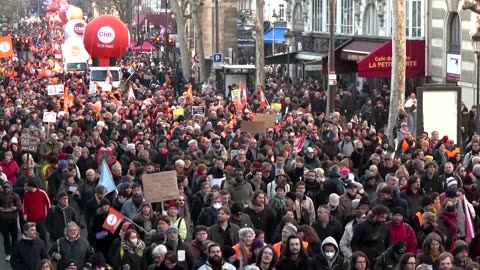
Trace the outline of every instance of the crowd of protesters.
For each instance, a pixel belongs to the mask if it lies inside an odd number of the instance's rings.
[[[44,47],[31,46],[32,58],[15,61],[8,59],[1,62],[0,101],[3,107],[0,122],[0,225],[4,242],[5,258],[14,270],[57,269],[173,270],[294,269],[314,270],[455,269],[479,270],[480,238],[478,233],[480,202],[477,180],[480,176],[480,137],[474,133],[472,112],[463,113],[461,146],[437,130],[417,135],[411,128],[416,109],[415,95],[411,95],[405,112],[401,111],[395,130],[395,138],[386,137],[384,129],[388,121],[388,97],[382,91],[363,89],[359,91],[339,87],[335,99],[335,114],[325,115],[326,93],[317,80],[286,85],[282,78],[269,78],[264,90],[249,89],[247,101],[243,105],[231,102],[214,83],[202,88],[195,85],[190,97],[180,70],[151,65],[149,57],[127,55],[120,64],[124,71],[125,89],[114,94],[98,92],[90,96],[85,74],[64,74],[59,72],[50,78],[40,75],[44,63],[59,53],[56,43],[51,41],[52,36],[62,37],[59,25],[44,21],[21,23],[19,33],[41,41]],[[179,199],[170,202],[150,204],[144,198],[142,178],[145,174],[172,170],[177,172]],[[242,122],[253,120],[257,113],[277,114],[277,125],[255,134],[241,132]],[[64,97],[46,95],[46,85],[63,82],[74,96],[73,104],[66,107]],[[111,208],[120,211],[127,218],[113,234],[102,226]],[[108,193],[106,187],[98,184],[102,159],[108,163],[117,191]],[[28,128],[37,140],[37,151],[22,151],[22,132]],[[57,122],[52,125],[43,124],[42,113],[58,112]],[[205,106],[205,116],[193,115],[191,106]],[[184,109],[183,115],[172,115],[178,106]],[[281,104],[281,109],[273,109],[268,104]],[[127,95],[128,88],[132,88],[134,97]]]

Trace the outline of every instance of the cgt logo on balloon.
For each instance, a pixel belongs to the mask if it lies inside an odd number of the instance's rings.
[[[110,45],[115,39],[115,31],[109,26],[103,26],[98,30],[97,35],[98,40],[104,44],[98,44],[98,47],[107,48],[114,48],[114,45]]]
[[[76,25],[75,23],[74,30],[75,34],[76,34],[81,37],[84,33],[85,27],[84,23],[77,23]]]

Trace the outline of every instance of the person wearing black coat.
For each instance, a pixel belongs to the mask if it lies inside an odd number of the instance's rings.
[[[321,205],[317,210],[317,219],[312,225],[312,227],[316,232],[321,241],[330,236],[334,238],[337,243],[340,242],[343,235],[343,229],[342,224],[330,215],[330,208],[325,205]]]
[[[84,210],[85,220],[88,234],[88,238],[89,242],[93,245],[94,243],[95,237],[92,238],[93,234],[92,233],[92,224],[95,217],[96,216],[100,201],[105,198],[106,192],[106,188],[100,185],[98,185],[95,189],[95,193],[94,197],[89,200],[86,204]]]
[[[324,183],[324,190],[326,194],[330,194],[335,193],[340,196],[343,195],[344,191],[343,182],[340,178],[339,171],[339,167],[335,165],[331,168],[327,178]]]
[[[142,270],[142,256],[145,249],[145,244],[140,238],[139,234],[133,229],[129,229],[125,234],[125,236],[118,251],[117,251],[112,263],[113,268],[116,269]]]
[[[277,270],[289,270],[294,269],[309,270],[313,270],[313,263],[311,259],[307,256],[307,250],[303,246],[298,236],[293,235],[288,238],[287,243],[288,248],[285,248],[282,255],[275,268]]]
[[[390,185],[386,185],[377,192],[377,199],[374,204],[375,205],[382,205],[388,208],[390,212],[396,207],[400,207],[406,212],[404,213],[409,213],[408,210],[409,212],[407,201],[400,197],[400,193],[398,189],[397,188]]]
[[[41,260],[46,259],[50,259],[48,255],[44,241],[38,238],[37,237],[36,225],[32,222],[27,222],[23,227],[23,233],[22,238],[15,243],[11,253],[10,264],[13,270],[32,270],[37,268]]]
[[[64,230],[67,224],[72,221],[79,224],[79,220],[77,220],[77,214],[73,208],[68,205],[68,195],[64,192],[60,192],[57,197],[58,203],[49,209],[47,216],[46,223],[49,234],[51,240],[54,241],[64,236]]]
[[[340,251],[337,243],[332,237],[328,237],[324,239],[321,245],[321,253],[316,256],[313,260],[313,270],[345,270],[349,269],[349,262],[340,255]]]
[[[95,251],[101,252],[107,260],[107,264],[109,259],[108,254],[112,243],[118,234],[120,226],[114,234],[102,227],[108,215],[111,205],[109,201],[105,199],[102,199],[99,204],[99,208],[97,211],[97,213],[93,219],[91,232],[89,234],[89,239],[93,239],[94,243]]]
[[[391,246],[383,253],[377,258],[374,266],[374,270],[390,270],[397,269],[397,266],[399,263],[401,256],[406,252],[406,248],[404,242],[400,240],[396,242],[393,246]]]
[[[385,206],[377,205],[372,210],[372,212],[365,222],[358,224],[354,230],[354,233],[350,243],[353,252],[360,251],[364,252],[367,256],[370,262],[374,265],[377,258],[379,256],[390,246],[390,234],[388,228],[385,223],[390,211]]]
[[[166,230],[167,240],[165,245],[168,251],[172,251],[177,257],[177,265],[181,267],[186,270],[190,270],[194,265],[194,260],[189,244],[186,243],[179,237],[178,230],[176,227],[171,226]]]

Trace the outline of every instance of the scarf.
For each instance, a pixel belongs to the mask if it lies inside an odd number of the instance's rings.
[[[168,245],[175,251],[177,250],[178,244],[178,240],[167,240]]]
[[[263,205],[258,206],[253,204],[254,203],[249,202],[248,207],[253,210],[256,212],[254,213],[259,213],[263,211],[265,206]]]
[[[145,248],[145,243],[141,240],[139,239],[136,245],[137,246],[130,246],[134,244],[130,242],[129,241],[129,245],[124,239],[121,243],[121,246],[125,252],[128,252],[132,254],[136,254],[140,256],[141,257]]]
[[[447,250],[451,251],[453,250],[455,241],[457,240],[458,225],[457,220],[458,213],[454,211],[455,212],[451,212],[443,211],[442,216],[441,216],[451,236],[451,247],[447,247],[450,248]]]
[[[439,255],[441,254],[440,250],[434,251],[430,250],[429,253],[429,255],[433,262],[436,263],[437,260]]]

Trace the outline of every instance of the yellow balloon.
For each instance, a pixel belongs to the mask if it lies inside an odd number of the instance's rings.
[[[67,21],[69,21],[75,19],[83,19],[83,12],[80,8],[73,6],[68,9],[66,15]]]

